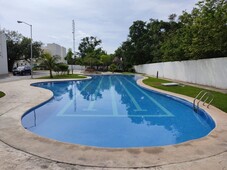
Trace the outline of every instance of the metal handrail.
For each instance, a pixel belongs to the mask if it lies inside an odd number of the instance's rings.
[[[204,93],[197,103],[197,111],[199,107],[199,103],[203,100],[203,98],[206,96],[206,94],[209,99],[209,95],[207,95],[208,93],[209,92],[204,92]]]
[[[205,105],[205,104],[208,100],[209,102],[207,106],[208,109],[210,105],[214,98],[213,94],[207,91],[202,90],[202,92],[201,90],[195,98],[194,97],[193,104],[193,108],[195,112],[197,112],[199,108],[199,103],[203,100],[204,96],[206,98],[203,102],[204,107]],[[195,105],[196,99],[200,100],[197,102],[197,105]],[[209,100],[210,98],[210,102]]]
[[[208,109],[210,105],[214,98],[214,96],[211,92],[210,95],[212,97],[210,101],[207,106]],[[205,103],[205,102],[204,101],[204,103]]]
[[[206,91],[203,90],[201,91],[200,91],[194,99],[193,102],[193,108],[195,111],[195,102],[198,98],[200,95],[201,94]]]

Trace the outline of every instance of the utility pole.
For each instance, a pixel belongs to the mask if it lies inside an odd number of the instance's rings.
[[[33,66],[33,58],[32,45],[32,40],[33,42],[32,37],[32,25],[27,23],[23,21],[17,21],[19,24],[22,23],[27,25],[30,26],[30,32],[31,36],[30,34],[31,38],[30,51],[31,51],[30,54],[30,59],[31,61],[30,60],[31,74],[31,79],[33,79],[33,70],[32,72]]]
[[[75,56],[75,23],[73,19],[72,23],[72,27],[73,41],[73,48],[74,58]]]
[[[73,19],[72,21],[72,27],[73,41],[73,55],[72,58],[74,62],[75,56],[75,23]],[[73,73],[73,67],[74,63],[71,64],[73,64],[71,68],[72,68],[72,75]]]

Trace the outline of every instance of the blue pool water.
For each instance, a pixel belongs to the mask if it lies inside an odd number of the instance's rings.
[[[52,91],[54,95],[51,99],[43,104],[32,109],[23,115],[22,119],[22,123],[25,128],[41,136],[64,142],[100,147],[121,148],[138,147],[159,146],[176,144],[190,140],[200,138],[206,135],[215,127],[215,123],[205,111],[201,110],[197,113],[192,110],[192,104],[184,100],[152,91],[140,87],[135,83],[139,76],[112,75],[110,76],[106,75],[104,76],[92,76],[92,79],[79,81],[47,82],[33,84],[33,86],[41,87]]]

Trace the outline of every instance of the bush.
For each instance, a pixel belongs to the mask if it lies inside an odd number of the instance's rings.
[[[111,72],[115,72],[117,70],[117,66],[115,64],[111,64],[109,68],[109,69]]]
[[[66,74],[68,71],[68,65],[64,63],[59,63],[57,64],[56,65],[54,69],[55,72],[57,72],[57,74],[60,74],[61,71],[61,74]]]
[[[131,67],[126,70],[129,72],[135,73],[135,71],[134,67]]]

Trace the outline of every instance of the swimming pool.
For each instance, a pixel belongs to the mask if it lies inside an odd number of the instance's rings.
[[[116,75],[106,75],[104,76],[92,76],[93,79],[77,81],[50,82],[36,83],[33,86],[41,87],[52,91],[54,95],[51,99],[43,104],[32,109],[25,113],[22,118],[22,123],[25,128],[34,133],[44,137],[54,139],[59,141],[83,145],[101,147],[119,148],[142,147],[171,145],[181,143],[190,140],[200,138],[208,134],[215,127],[215,123],[205,111],[201,110],[197,113],[192,110],[192,104],[184,100],[171,96],[144,89],[136,84],[136,80],[141,77],[136,76]]]

